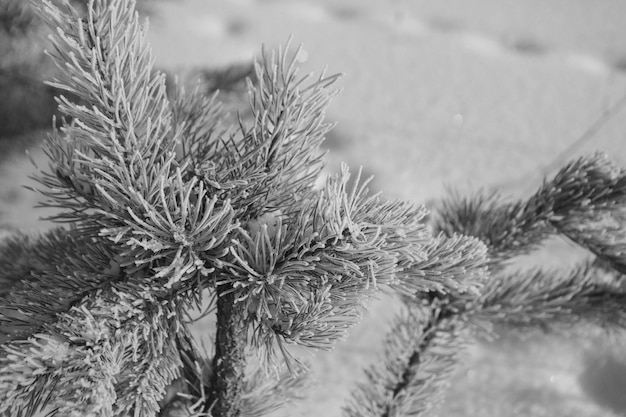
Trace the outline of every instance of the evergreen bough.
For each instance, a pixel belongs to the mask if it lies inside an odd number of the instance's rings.
[[[171,100],[167,95],[164,75],[154,70],[146,33],[130,0],[90,1],[86,15],[66,2],[43,2],[39,11],[54,30],[52,56],[60,74],[49,84],[64,93],[58,97],[62,126],[51,133],[45,146],[51,166],[37,178],[47,206],[59,209],[53,220],[66,224],[39,237],[17,234],[0,245],[0,416],[150,416],[161,415],[262,416],[302,393],[305,367],[291,352],[290,345],[329,350],[358,319],[370,298],[382,289],[396,293],[405,307],[390,330],[382,360],[370,368],[343,411],[347,417],[421,416],[438,406],[462,348],[473,335],[501,322],[509,326],[554,328],[590,319],[603,326],[624,327],[624,292],[619,279],[625,270],[623,221],[626,175],[601,154],[571,162],[527,200],[508,203],[496,195],[450,198],[435,212],[433,227],[426,225],[424,207],[371,194],[358,174],[352,182],[347,167],[318,187],[324,163],[320,145],[331,125],[324,121],[325,109],[335,93],[336,76],[299,76],[295,52],[264,53],[255,66],[255,83],[248,83],[251,121],[230,126],[216,97],[178,87]],[[515,272],[506,267],[509,259],[536,249],[546,238],[558,233],[589,249],[597,258],[568,273],[543,271]],[[214,348],[201,349],[189,329],[192,309],[216,310]],[[247,367],[249,350],[257,354],[261,366],[256,372]]]

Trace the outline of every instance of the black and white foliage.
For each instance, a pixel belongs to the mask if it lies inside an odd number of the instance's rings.
[[[50,165],[37,179],[47,207],[58,209],[52,219],[64,225],[40,237],[16,234],[0,245],[0,416],[147,416],[164,415],[261,416],[303,393],[305,367],[291,351],[292,346],[330,350],[360,318],[370,298],[383,288],[396,293],[407,308],[390,329],[383,359],[372,366],[345,411],[348,416],[418,416],[433,410],[443,397],[444,388],[471,333],[496,321],[520,327],[592,319],[603,325],[624,326],[623,291],[615,280],[594,280],[600,266],[624,272],[622,217],[625,175],[601,155],[572,162],[528,200],[503,204],[496,195],[450,200],[442,205],[433,231],[425,222],[424,207],[371,194],[359,173],[352,181],[348,166],[316,187],[325,162],[319,146],[332,125],[325,121],[325,111],[336,91],[337,75],[300,76],[295,51],[264,52],[254,67],[254,81],[248,84],[250,120],[231,125],[217,95],[207,95],[201,86],[190,90],[180,87],[168,97],[165,76],[154,69],[144,24],[139,20],[133,0],[89,1],[86,13],[66,1],[43,1],[38,10],[53,30],[51,55],[59,71],[49,84],[62,93],[56,98],[63,121],[45,142]],[[528,252],[556,232],[590,249],[599,261],[567,274],[511,274],[502,266],[510,257]],[[189,311],[197,307],[216,310],[214,348],[201,350],[190,331]],[[246,365],[250,352],[258,356],[261,370],[251,371]]]

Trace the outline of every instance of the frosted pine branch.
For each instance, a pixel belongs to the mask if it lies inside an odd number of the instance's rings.
[[[266,359],[273,357],[276,345],[289,357],[286,344],[293,343],[309,347],[330,349],[359,318],[369,297],[383,286],[396,287],[413,296],[421,292],[433,290],[445,292],[453,291],[474,293],[482,283],[484,271],[481,267],[485,260],[485,246],[477,240],[458,237],[449,239],[442,236],[435,240],[421,221],[425,213],[424,208],[408,203],[387,201],[380,194],[368,195],[366,183],[360,184],[358,176],[352,187],[348,188],[349,174],[345,166],[343,174],[330,178],[323,190],[311,193],[308,199],[284,208],[287,214],[273,213],[260,222],[249,223],[244,227],[232,248],[233,262],[225,267],[228,272],[218,279],[218,285],[230,285],[247,312],[254,330],[253,344],[267,352]]]
[[[143,305],[136,303],[136,298],[128,294],[129,288],[120,285],[115,292],[107,291],[90,296],[66,313],[58,314],[55,320],[43,326],[41,332],[26,339],[15,340],[3,345],[3,354],[0,358],[0,411],[15,415],[47,406],[63,415],[117,415],[137,412],[151,414],[159,410],[158,402],[165,392],[165,386],[177,377],[181,363],[174,342],[176,335],[167,330],[172,324],[172,311],[160,304],[143,301]],[[14,383],[28,378],[34,385]],[[49,400],[45,403],[38,403],[44,398]]]
[[[611,279],[602,279],[603,272],[590,263],[576,267],[570,271],[552,271],[534,270],[495,277],[488,285],[473,307],[467,310],[472,320],[500,324],[521,329],[528,328],[569,328],[573,323],[590,322],[605,328],[623,328],[626,324],[626,291],[623,286]]]
[[[509,257],[532,250],[551,234],[562,233],[597,254],[599,262],[623,272],[624,235],[621,228],[624,198],[624,174],[599,155],[572,162],[528,200],[502,203],[493,195],[445,203],[437,228],[444,233],[434,235],[424,223],[424,207],[371,194],[359,174],[351,181],[347,165],[320,188],[313,187],[324,165],[319,146],[331,125],[325,121],[326,108],[336,93],[336,76],[298,76],[298,51],[264,52],[255,64],[255,83],[248,83],[252,121],[229,126],[218,97],[180,90],[168,101],[163,74],[155,72],[144,25],[140,23],[131,0],[90,1],[86,15],[66,2],[44,2],[41,12],[54,29],[52,56],[60,72],[51,85],[66,93],[57,100],[64,119],[60,130],[53,130],[47,145],[51,168],[38,179],[47,204],[62,211],[52,219],[69,225],[34,240],[20,235],[2,245],[0,281],[7,289],[0,290],[0,413],[25,416],[42,409],[60,415],[157,415],[179,403],[191,413],[210,413],[217,417],[262,414],[284,403],[277,398],[301,388],[302,378],[283,377],[264,387],[258,374],[246,375],[247,347],[261,357],[261,366],[286,364],[290,371],[300,370],[288,347],[292,344],[318,349],[331,349],[358,320],[370,297],[385,286],[401,291],[404,301],[420,305],[423,315],[413,313],[400,317],[387,343],[387,358],[369,372],[369,382],[358,390],[348,415],[422,415],[437,403],[463,343],[466,321],[507,321],[515,325],[589,316],[601,321],[611,307],[617,313],[605,323],[623,325],[621,289],[594,281],[581,271],[551,281],[542,273],[505,280],[501,274],[488,278],[487,263],[496,271]],[[215,349],[211,355],[199,351],[188,331],[188,309],[199,307],[207,293],[217,312]]]
[[[441,234],[424,246],[424,258],[410,261],[399,275],[399,283],[393,287],[411,296],[426,292],[438,292],[442,294],[453,293],[471,295],[477,295],[487,281],[487,248],[479,239],[460,235],[455,235],[448,237]]]
[[[344,408],[344,415],[351,417],[395,417],[422,416],[436,407],[442,400],[451,375],[454,370],[465,339],[461,334],[464,326],[452,313],[433,305],[421,307],[412,307],[410,311],[399,316],[388,334],[380,363],[372,366],[366,370],[366,381],[359,384],[348,406]]]
[[[514,202],[503,201],[497,194],[486,195],[482,194],[469,198],[454,197],[442,204],[435,227],[448,235],[459,233],[479,238],[489,246],[492,266],[512,257],[533,251],[549,236],[561,233],[612,264],[618,270],[622,270],[622,254],[625,246],[623,233],[619,224],[626,202],[626,173],[612,163],[605,154],[598,153],[571,162],[561,169],[552,180],[546,180],[536,193],[526,200]]]

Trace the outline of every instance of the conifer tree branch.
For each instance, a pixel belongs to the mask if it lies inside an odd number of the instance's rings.
[[[141,26],[134,10],[134,2],[129,0],[112,0],[104,2],[91,3],[86,18],[67,4],[63,13],[50,3],[45,3],[45,16],[59,30],[54,42],[57,51],[52,55],[63,71],[54,84],[61,89],[72,90],[75,95],[92,104],[91,108],[63,99],[60,104],[61,111],[74,120],[51,138],[49,152],[56,166],[53,173],[44,175],[40,181],[49,191],[42,192],[52,198],[51,204],[67,209],[66,213],[56,216],[57,220],[70,221],[84,233],[107,238],[118,246],[128,248],[121,254],[123,267],[150,265],[165,287],[179,286],[182,281],[193,278],[196,271],[206,277],[226,252],[227,236],[237,225],[229,202],[210,195],[203,181],[195,175],[187,176],[185,165],[178,165],[174,149],[180,129],[172,127],[172,112],[166,96],[162,74],[153,74],[150,51],[145,40],[146,28]]]
[[[550,213],[549,207],[539,204],[535,204],[536,200],[532,199],[525,202],[502,202],[500,197],[496,192],[487,195],[481,194],[467,198],[453,194],[450,199],[443,201],[435,222],[435,230],[439,230],[449,237],[456,233],[477,238],[484,242],[489,248],[490,264],[492,268],[514,255],[520,255],[534,250],[544,240],[556,232],[547,221]]]
[[[466,330],[465,310],[488,282],[486,278],[487,251],[486,246],[476,239],[457,235],[449,238],[441,234],[436,238],[431,238],[422,251],[402,260],[400,284],[394,286],[402,295],[409,308],[409,314],[400,315],[387,338],[383,364],[373,367],[366,371],[368,382],[360,385],[355,392],[351,404],[344,410],[347,416],[387,417],[392,416],[414,416],[423,415],[433,408],[442,400],[447,382],[455,365],[465,339],[460,334]],[[449,300],[458,300],[458,305],[451,304]]]
[[[119,254],[109,245],[100,245],[94,238],[82,235],[74,230],[55,229],[36,241],[20,236],[13,237],[6,244],[7,251],[0,252],[0,265],[5,266],[0,274],[0,280],[11,283],[10,290],[1,296],[0,339],[5,341],[17,338],[26,338],[38,332],[41,327],[55,318],[57,314],[69,312],[73,307],[89,296],[127,278],[120,266]],[[55,259],[56,263],[51,264],[49,259]]]
[[[243,405],[244,373],[246,364],[245,351],[247,337],[247,322],[241,310],[241,305],[237,304],[235,293],[223,287],[218,290],[217,307],[217,331],[215,341],[215,355],[213,359],[213,373],[211,381],[211,391],[209,399],[205,404],[205,411],[216,417],[237,417],[241,415]]]
[[[495,277],[484,289],[483,293],[469,309],[464,303],[469,318],[477,324],[484,323],[504,324],[510,327],[522,328],[554,328],[567,326],[586,321],[605,328],[623,328],[626,324],[626,290],[610,277],[602,278],[603,273],[592,263],[585,263],[567,272],[534,270]],[[458,301],[456,308],[463,308],[462,303]]]
[[[590,262],[566,274],[539,270],[527,273],[501,274],[485,282],[480,295],[457,293],[433,293],[429,300],[423,297],[421,302],[407,297],[403,298],[413,309],[418,303],[429,312],[430,319],[424,324],[424,317],[415,315],[402,316],[390,332],[385,347],[385,365],[376,366],[367,371],[368,383],[359,385],[351,403],[345,410],[347,416],[418,416],[435,406],[442,397],[445,377],[450,375],[464,339],[463,333],[472,328],[482,331],[491,329],[492,324],[504,324],[522,330],[529,328],[540,328],[554,330],[585,321],[609,328],[623,328],[626,324],[626,290],[611,278],[599,279],[597,266]],[[428,366],[421,363],[433,349],[439,356],[436,362],[441,366],[435,374],[440,380],[435,385],[417,384],[414,381],[427,381],[431,376]],[[439,330],[447,337],[434,344],[432,340]]]
[[[517,255],[527,253],[535,249],[549,236],[561,233],[612,264],[614,268],[626,271],[620,254],[625,245],[623,233],[619,231],[619,224],[626,201],[626,173],[614,165],[604,153],[597,154],[570,162],[558,172],[552,180],[546,180],[536,193],[525,201],[503,202],[497,194],[484,195],[463,199],[456,196],[443,203],[434,227],[448,235],[459,233],[479,238],[488,245],[492,268],[498,268],[503,261]]]
[[[464,337],[461,333],[464,325],[452,311],[436,302],[420,307],[412,306],[408,313],[401,314],[388,334],[381,363],[372,366],[366,372],[367,382],[359,384],[343,413],[348,417],[395,417],[422,416],[437,406],[443,398],[445,388],[457,362],[457,357],[464,344]]]
[[[487,280],[487,246],[479,240],[475,238],[456,234],[449,237],[441,234],[424,245],[422,258],[414,259],[403,265],[403,270],[399,274],[399,282],[392,287],[411,297],[428,292],[435,292],[441,294],[472,294],[477,295]]]
[[[176,319],[180,314],[169,309],[174,304],[156,303],[139,297],[146,289],[119,283],[115,288],[90,295],[68,312],[58,314],[55,320],[43,325],[39,334],[3,344],[0,359],[0,412],[7,412],[11,415],[19,415],[27,410],[35,410],[46,407],[57,410],[58,415],[94,415],[109,416],[132,413],[152,415],[158,410],[158,402],[163,395],[165,386],[178,376],[181,361],[174,342],[178,336]],[[24,378],[42,382],[34,388],[28,384],[14,384]]]
[[[626,274],[626,230],[624,226],[626,218],[626,205],[620,204],[611,204],[606,207],[597,208],[591,212],[583,211],[574,212],[570,215],[557,220],[553,223],[559,232],[570,240],[593,253],[597,257],[597,261],[605,264],[620,274]]]
[[[599,269],[588,266],[582,267],[568,275],[555,279],[555,274],[537,271],[532,274],[519,274],[512,276],[502,276],[498,271],[504,261],[512,256],[525,253],[535,248],[550,234],[562,233],[591,250],[608,264],[619,270],[623,243],[620,218],[626,197],[623,172],[610,164],[604,156],[598,154],[589,158],[582,158],[565,166],[552,181],[547,181],[529,200],[502,204],[496,195],[482,196],[472,199],[445,202],[434,228],[451,237],[456,233],[464,233],[485,240],[492,258],[490,264],[496,274],[492,280],[484,280],[480,294],[449,291],[434,293],[425,301],[432,307],[440,305],[442,321],[434,320],[441,325],[447,320],[455,322],[458,329],[465,329],[467,321],[482,328],[487,323],[503,321],[510,325],[546,327],[558,323],[574,323],[583,320],[592,320],[602,325],[624,326],[623,304],[625,291],[614,284],[592,279]],[[415,353],[405,354],[403,364],[394,372],[392,366],[369,374],[369,387],[363,386],[357,399],[348,410],[349,415],[385,416],[394,415],[420,415],[423,409],[398,410],[390,399],[409,388],[412,375],[419,371],[418,360],[424,353],[424,345],[416,344]],[[424,275],[453,267],[454,261],[438,267],[437,240],[426,247],[426,256],[420,264],[433,269],[419,272]],[[485,258],[478,257],[476,265],[484,266]],[[380,384],[390,380],[396,382],[383,388]],[[404,299],[410,304],[415,303],[410,296]],[[402,378],[398,378],[398,369],[403,369]],[[419,393],[417,389],[410,392],[412,397]],[[462,274],[466,271],[461,268],[458,273]],[[448,260],[449,255],[441,258]]]
[[[289,351],[285,344],[292,343],[315,348],[328,349],[345,334],[347,330],[360,316],[368,297],[384,285],[395,287],[412,296],[424,291],[475,293],[483,281],[486,247],[477,240],[458,236],[450,240],[442,236],[435,240],[421,221],[425,213],[423,208],[408,203],[387,201],[379,195],[368,195],[366,187],[357,180],[351,189],[347,187],[349,175],[345,166],[342,175],[331,178],[322,190],[286,209],[288,214],[274,213],[244,226],[231,247],[233,262],[225,266],[228,273],[220,276],[218,285],[230,285],[254,329],[252,340],[254,346],[267,352],[263,357],[272,363],[275,344],[290,359]]]
[[[63,72],[54,85],[91,104],[91,108],[62,98],[60,110],[74,120],[65,126],[62,134],[54,133],[48,151],[54,163],[53,173],[41,178],[53,205],[69,210],[56,219],[71,221],[75,228],[53,237],[69,254],[50,244],[43,255],[46,264],[41,271],[24,271],[3,313],[11,325],[3,338],[1,402],[14,414],[51,404],[67,415],[97,413],[103,416],[124,414],[155,415],[166,385],[176,377],[182,364],[174,342],[184,334],[184,325],[177,320],[191,300],[184,295],[203,286],[196,276],[209,274],[225,250],[219,247],[236,224],[228,203],[209,198],[198,179],[182,179],[183,166],[176,166],[173,150],[175,135],[170,134],[169,104],[165,98],[162,77],[151,75],[151,58],[142,37],[146,36],[133,12],[133,1],[91,2],[86,19],[66,3],[62,12],[49,2],[43,8],[52,25],[58,27],[56,59]],[[49,353],[45,341],[61,339],[54,345],[55,363],[43,358],[42,366],[29,370],[45,382],[34,391],[8,385],[21,366]],[[112,343],[92,349],[90,339],[84,342],[84,326],[95,326],[105,333],[102,339]],[[83,389],[81,374],[89,375],[88,390]],[[74,378],[64,378],[62,373],[72,368]],[[60,259],[60,269],[49,260]],[[33,250],[20,246],[23,254]],[[84,353],[83,343],[91,350]]]
[[[194,409],[219,417],[259,414],[277,404],[253,396],[283,392],[279,383],[259,391],[251,388],[256,376],[245,378],[245,348],[249,341],[267,363],[273,363],[278,346],[292,372],[288,343],[323,349],[332,347],[359,317],[369,296],[385,285],[400,291],[407,302],[420,304],[421,312],[401,316],[388,340],[385,363],[368,371],[369,387],[361,386],[347,412],[350,416],[423,415],[442,397],[442,390],[464,341],[467,323],[506,320],[517,325],[590,316],[602,321],[611,307],[618,313],[605,323],[624,325],[623,292],[618,287],[593,280],[582,270],[551,282],[545,273],[486,279],[486,264],[497,273],[504,260],[535,248],[550,234],[561,233],[595,253],[600,261],[624,273],[626,240],[621,227],[626,191],[626,175],[599,155],[572,162],[525,201],[500,203],[495,195],[445,203],[435,236],[423,223],[424,208],[370,194],[359,176],[350,187],[347,166],[317,191],[312,187],[324,164],[318,147],[330,126],[323,118],[338,76],[298,77],[298,50],[293,56],[282,50],[255,63],[256,84],[248,84],[253,125],[223,128],[221,107],[215,98],[181,92],[173,102],[167,100],[163,75],[153,73],[145,27],[139,24],[132,0],[90,1],[86,15],[64,2],[58,7],[46,0],[43,11],[56,31],[52,54],[62,72],[52,85],[72,95],[59,98],[60,112],[72,119],[52,133],[47,151],[52,160],[51,171],[39,178],[50,205],[64,210],[55,220],[72,223],[70,230],[53,232],[37,242],[20,237],[3,246],[0,265],[10,264],[0,277],[12,290],[0,292],[0,343],[0,411],[19,415],[52,406],[58,415],[154,415],[161,409],[165,385],[183,379]],[[199,303],[204,288],[211,288],[218,301],[215,352],[211,360],[199,356],[183,319],[186,308]]]
[[[241,120],[238,131],[222,136],[218,141],[206,140],[199,148],[200,152],[208,154],[205,149],[213,149],[213,155],[205,165],[209,168],[203,173],[205,181],[216,186],[220,192],[227,194],[236,205],[236,209],[242,221],[254,219],[289,204],[295,199],[300,199],[309,193],[323,166],[323,154],[319,147],[332,124],[324,121],[326,108],[338,91],[334,86],[340,75],[327,76],[323,74],[311,81],[311,74],[299,77],[297,65],[299,50],[292,55],[287,49],[280,48],[278,52],[269,54],[264,50],[260,60],[255,63],[255,85],[249,79],[248,92],[253,124],[247,127]]]

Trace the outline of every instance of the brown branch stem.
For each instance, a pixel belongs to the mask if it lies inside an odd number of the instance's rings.
[[[217,327],[215,344],[216,348],[213,360],[213,374],[211,380],[211,397],[207,404],[213,417],[239,417],[241,413],[242,402],[241,397],[244,382],[246,331],[245,318],[239,306],[235,304],[235,296],[233,292],[228,293],[229,287],[220,289],[217,301]]]

